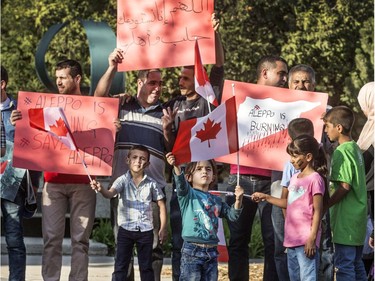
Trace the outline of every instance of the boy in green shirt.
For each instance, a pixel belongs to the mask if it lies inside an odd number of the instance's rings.
[[[351,138],[351,132],[354,121],[354,114],[350,108],[343,106],[337,106],[328,111],[323,119],[325,126],[325,131],[331,141],[337,141],[339,145],[332,155],[331,172],[330,178],[334,191],[328,203],[328,208],[331,207],[331,225],[335,250],[335,267],[337,268],[336,277],[337,281],[346,280],[367,280],[366,274],[362,260],[362,250],[366,232],[367,202],[364,162],[361,151],[358,146]]]

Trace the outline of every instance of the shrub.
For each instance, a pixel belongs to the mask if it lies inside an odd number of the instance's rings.
[[[103,243],[103,244],[107,245],[108,249],[108,255],[113,255],[115,248],[115,240],[112,226],[110,221],[111,220],[102,218],[95,221],[92,233],[92,239],[97,242]]]
[[[253,226],[251,238],[249,245],[249,257],[250,259],[254,259],[263,258],[264,256],[264,246],[261,233],[261,226],[259,217],[257,212],[256,218],[255,216]],[[229,245],[230,231],[226,220],[223,220],[224,231],[226,239],[227,245]]]
[[[116,246],[114,234],[113,233],[113,229],[111,224],[110,219],[104,219],[102,218],[95,221],[91,237],[95,241],[107,245],[108,249],[108,255],[114,255]],[[169,213],[168,216],[168,237],[166,242],[162,245],[164,257],[170,257],[172,249],[171,236],[171,231],[169,221]],[[135,253],[136,255],[136,250]]]
[[[255,258],[263,258],[264,256],[264,246],[262,238],[261,230],[261,226],[259,216],[257,215],[254,220],[252,232],[251,240],[249,244],[249,257],[254,259]]]

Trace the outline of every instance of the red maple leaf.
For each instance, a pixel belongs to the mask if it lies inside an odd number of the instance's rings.
[[[56,125],[58,126],[52,125],[50,126],[50,130],[58,136],[67,136],[68,131],[66,127],[65,123],[60,116],[59,120],[56,120]]]
[[[201,141],[202,142],[207,140],[208,142],[208,147],[210,147],[210,139],[216,139],[216,136],[221,129],[222,129],[220,123],[215,123],[208,118],[206,123],[204,123],[204,129],[202,129],[196,132],[196,137],[200,139]]]

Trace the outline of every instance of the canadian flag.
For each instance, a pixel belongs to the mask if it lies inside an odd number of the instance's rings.
[[[217,107],[218,106],[218,102],[216,98],[215,94],[211,85],[206,71],[202,64],[199,48],[198,42],[196,39],[195,48],[195,91],[201,96],[207,100],[212,104]]]
[[[77,146],[73,137],[63,110],[61,107],[46,107],[44,108],[37,108],[28,110],[29,120],[30,126],[37,129],[42,130],[47,132],[59,140],[71,150],[78,150]]]
[[[203,117],[187,120],[180,123],[176,139],[172,152],[175,156],[177,165],[188,162],[206,160],[233,153],[238,151],[238,140],[237,123],[236,104],[235,97],[232,97],[219,106],[209,114]]]

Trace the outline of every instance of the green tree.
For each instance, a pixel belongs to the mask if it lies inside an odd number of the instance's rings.
[[[46,0],[36,1],[28,1],[14,0],[14,1],[1,1],[1,40],[2,42],[1,47],[2,63],[8,70],[10,78],[10,89],[13,93],[19,90],[40,91],[46,91],[45,87],[41,83],[36,75],[35,68],[35,52],[39,42],[46,31],[54,24],[69,22],[52,41],[45,58],[47,67],[50,72],[50,76],[53,77],[53,66],[59,61],[65,58],[73,58],[81,62],[84,70],[84,86],[89,86],[90,68],[90,61],[88,44],[84,30],[79,21],[81,19],[89,19],[97,21],[107,21],[114,29],[116,22],[116,1],[79,1],[75,0],[62,2],[55,2]]]
[[[255,82],[256,78],[255,71],[257,62],[261,56],[268,54],[280,55],[286,59],[290,67],[296,64],[309,64],[315,69],[317,76],[317,91],[329,93],[329,104],[333,106],[342,104],[353,108],[359,119],[355,128],[354,136],[358,135],[364,119],[360,111],[356,98],[361,87],[369,81],[374,81],[374,30],[373,1],[329,0],[308,0],[286,1],[282,0],[270,1],[255,0],[251,1],[241,1],[225,0],[215,4],[222,19],[222,33],[226,54],[226,79],[230,79],[248,82]]]
[[[270,1],[239,1],[227,0],[215,4],[217,11],[221,20],[222,26],[221,30],[226,59],[225,68],[226,78],[238,81],[250,82],[254,83],[256,80],[256,66],[257,62],[262,56],[272,54],[277,55],[281,55],[281,50],[282,44],[286,39],[286,33],[289,29],[289,19],[291,15],[287,2],[282,0]]]
[[[344,103],[348,105],[356,104],[356,97],[360,87],[369,81],[373,81],[373,68],[371,38],[373,42],[373,29],[368,23],[373,20],[371,5],[369,1],[360,2],[354,1],[310,1],[308,8],[301,5],[301,1],[294,7],[295,23],[295,29],[288,32],[286,43],[282,48],[282,52],[288,61],[294,63],[300,62],[309,64],[317,71],[317,90],[330,93],[330,103],[335,105]]]

